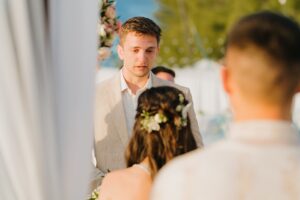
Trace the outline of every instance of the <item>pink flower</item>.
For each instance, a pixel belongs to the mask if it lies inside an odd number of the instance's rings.
[[[115,18],[115,8],[112,4],[112,6],[109,6],[106,11],[105,14],[109,19],[111,19]]]
[[[99,6],[100,4],[100,17],[98,21],[98,25],[97,30],[99,39],[98,42],[98,53],[101,60],[107,56],[107,47],[111,47],[112,46],[115,33],[118,31],[119,26],[118,21],[116,15],[114,0],[101,0]],[[104,48],[104,49],[101,48],[105,47]]]
[[[107,34],[113,34],[114,32],[115,31],[113,26],[109,24],[105,24],[104,28]]]
[[[109,57],[111,53],[111,52],[110,48],[106,47],[101,47],[98,51],[98,60],[103,60]]]

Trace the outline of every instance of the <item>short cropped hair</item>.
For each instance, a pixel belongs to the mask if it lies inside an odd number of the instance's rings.
[[[137,16],[139,17],[135,17],[131,18],[124,22],[119,31],[121,45],[124,40],[126,36],[129,32],[133,32],[139,35],[150,35],[156,37],[158,44],[160,41],[161,33],[161,29],[155,22],[148,18]]]
[[[262,93],[264,93],[271,98],[276,99],[280,101],[290,99],[292,98],[295,91],[299,84],[300,76],[300,31],[299,24],[295,21],[281,14],[268,11],[263,11],[261,12],[255,13],[242,18],[232,29],[229,34],[227,39],[226,50],[227,51],[232,48],[236,48],[240,51],[246,51],[254,47],[253,56],[253,60],[260,52],[269,65],[264,67],[266,68],[259,76],[268,78],[268,81],[265,81],[264,78],[248,81],[244,80],[245,85],[251,86],[252,83],[258,81],[259,87],[264,88]],[[251,70],[257,70],[254,65]],[[270,75],[272,71],[272,76]]]
[[[175,78],[176,76],[175,71],[169,68],[162,66],[157,66],[151,69],[151,71],[155,74],[159,74],[157,73],[163,72],[167,73],[171,75]]]

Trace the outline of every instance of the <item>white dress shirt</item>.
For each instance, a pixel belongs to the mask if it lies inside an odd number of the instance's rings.
[[[122,101],[124,109],[125,115],[126,120],[127,130],[130,136],[133,129],[133,126],[135,121],[135,117],[137,105],[137,101],[140,94],[147,89],[151,88],[152,86],[152,76],[153,76],[151,72],[149,73],[149,77],[144,87],[137,90],[136,94],[133,94],[126,82],[122,73],[122,70],[120,70],[121,86],[122,97]]]
[[[205,200],[290,200],[300,200],[300,143],[298,130],[289,122],[285,121],[249,121],[247,122],[234,123],[230,126],[229,133],[226,139],[215,144],[204,150],[198,150],[185,155],[172,161],[163,168],[156,178],[151,200],[194,200],[198,199]]]

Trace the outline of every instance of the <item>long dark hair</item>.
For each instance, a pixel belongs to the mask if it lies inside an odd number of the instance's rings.
[[[141,94],[138,100],[137,112],[135,118],[135,122],[133,130],[133,134],[126,151],[125,156],[128,168],[134,164],[142,162],[147,156],[149,159],[150,167],[152,178],[153,178],[159,169],[170,160],[174,157],[193,150],[197,148],[196,143],[191,130],[189,117],[187,117],[184,124],[179,125],[175,122],[182,122],[182,113],[178,107],[179,106],[185,106],[189,103],[185,98],[180,100],[180,96],[184,97],[183,93],[179,90],[173,87],[163,86],[164,87],[159,87],[148,89]],[[167,119],[167,121],[159,124],[161,128],[157,131],[154,130],[150,131],[143,126],[144,114],[148,113],[151,117],[158,113],[163,114]]]

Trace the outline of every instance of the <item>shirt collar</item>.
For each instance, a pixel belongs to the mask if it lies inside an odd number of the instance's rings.
[[[264,144],[300,144],[300,140],[298,131],[295,125],[288,121],[264,120],[259,120],[257,121],[233,122],[229,127],[229,133],[228,135],[229,139],[239,141],[251,143]]]
[[[149,75],[149,77],[144,87],[139,90],[144,89],[150,89],[152,87],[153,83],[153,76],[154,76],[152,72],[150,72]],[[121,84],[121,90],[122,92],[128,89],[129,89],[129,88],[124,78],[123,73],[121,68],[120,72]]]

